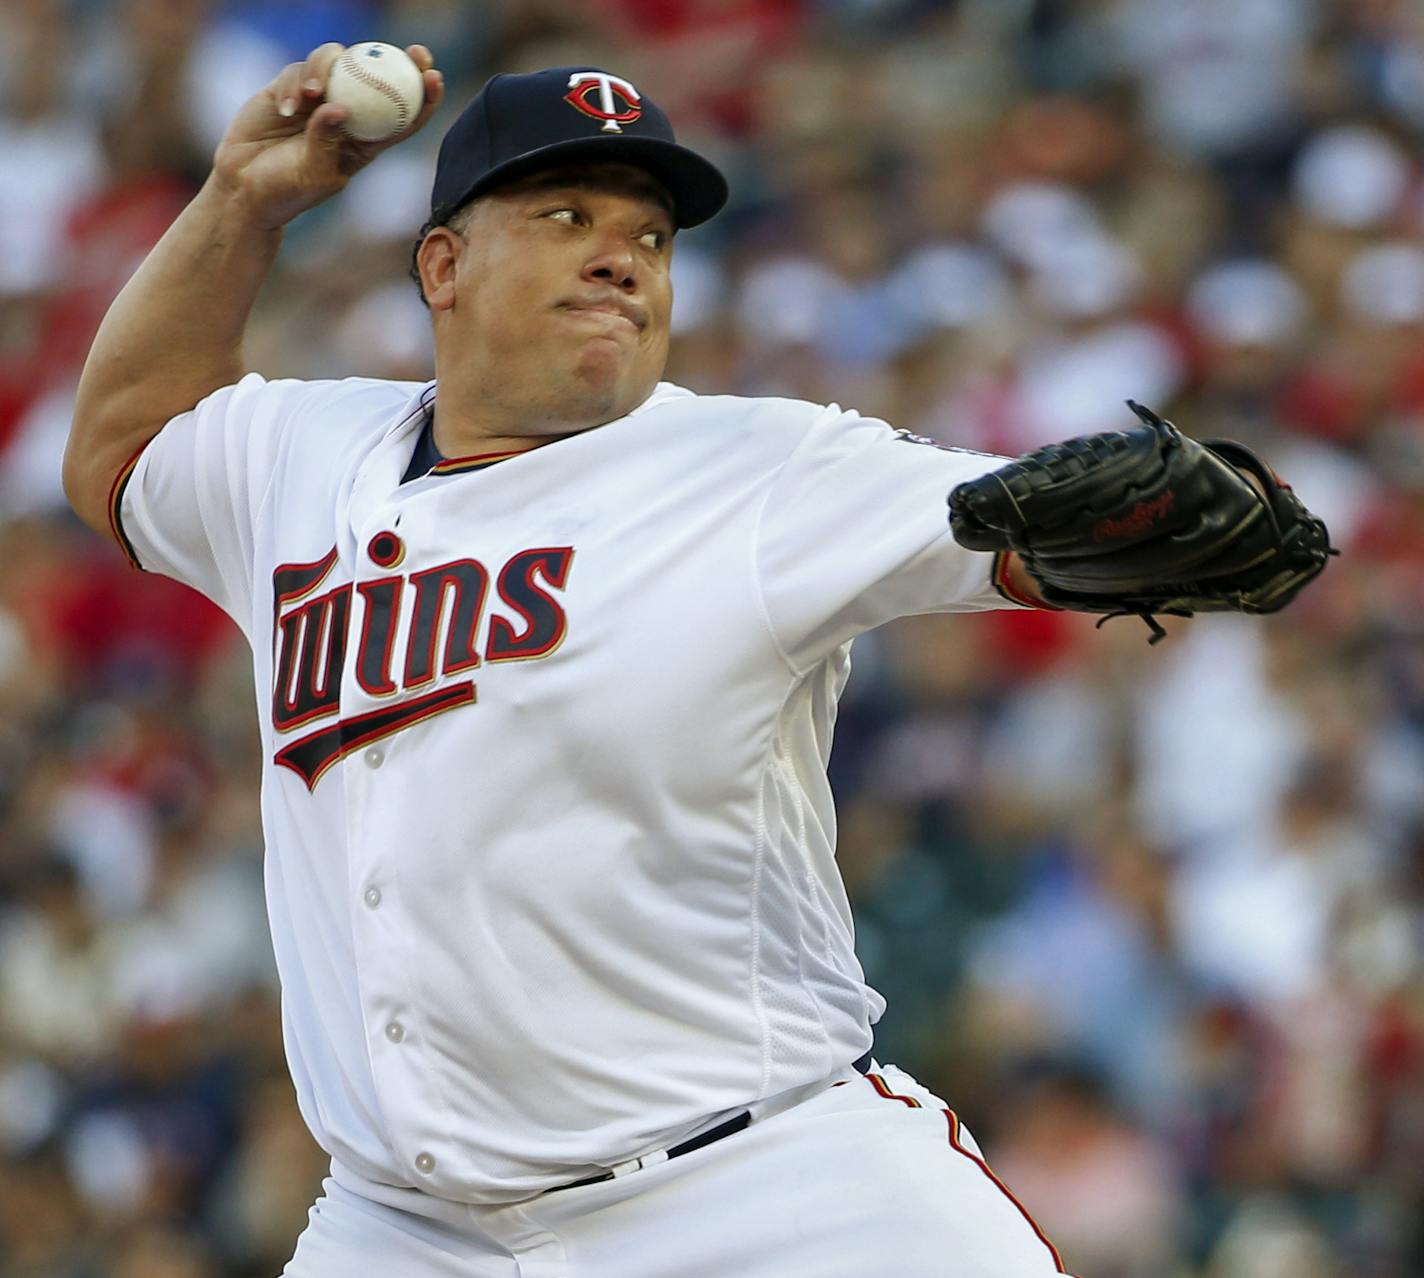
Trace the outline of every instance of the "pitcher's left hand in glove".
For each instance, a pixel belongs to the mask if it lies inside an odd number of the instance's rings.
[[[1164,636],[1152,614],[1190,617],[1196,612],[1231,611],[1259,614],[1280,610],[1322,570],[1333,551],[1324,526],[1248,447],[1229,441],[1195,442],[1150,411],[1129,400],[1144,426],[1072,439],[1036,450],[982,477],[957,486],[949,496],[951,529],[959,544],[978,551],[1016,552],[1046,603],[1063,609],[1142,616],[1153,630],[1152,643]]]

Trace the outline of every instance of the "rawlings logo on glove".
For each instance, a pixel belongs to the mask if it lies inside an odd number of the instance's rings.
[[[1175,499],[1175,492],[1168,490],[1150,502],[1139,502],[1127,517],[1120,519],[1107,518],[1100,521],[1093,529],[1093,539],[1097,542],[1137,537],[1149,530],[1153,524],[1172,509]]]
[[[1047,603],[1065,609],[1142,617],[1152,630],[1154,643],[1165,635],[1154,614],[1185,616],[1207,611],[1274,612],[1289,603],[1335,553],[1325,527],[1250,449],[1230,441],[1193,441],[1145,407],[1127,401],[1145,425],[1129,430],[1081,437],[1036,450],[987,475],[957,486],[949,496],[951,529],[958,543],[975,551],[1016,552]]]

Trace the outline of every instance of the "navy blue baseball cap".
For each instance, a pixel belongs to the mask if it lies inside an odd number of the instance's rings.
[[[666,114],[625,79],[593,67],[558,67],[527,74],[503,74],[492,77],[448,130],[441,144],[432,194],[432,217],[441,221],[471,199],[508,180],[554,166],[575,163],[624,163],[644,169],[660,182],[673,198],[675,223],[680,229],[695,226],[711,218],[727,202],[727,180],[711,162],[678,143]]]

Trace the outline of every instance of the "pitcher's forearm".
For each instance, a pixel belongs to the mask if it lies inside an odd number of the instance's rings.
[[[136,405],[151,402],[165,420],[242,372],[242,339],[252,307],[281,243],[282,231],[261,228],[212,177],[160,240],[113,303],[98,332],[83,371],[78,408],[83,413],[90,395],[105,398],[118,394],[131,397]]]
[[[255,299],[281,242],[281,230],[263,229],[245,214],[240,203],[211,179],[164,235],[113,303],[98,331],[81,376],[65,466],[66,485],[73,497],[120,466],[173,416],[191,408],[206,395],[242,376],[242,337]]]
[[[440,105],[444,84],[427,47],[413,44],[406,52],[421,70],[425,101],[414,121],[401,133],[381,142],[359,142],[342,131],[349,108],[324,100],[330,69],[344,47],[330,42],[288,66],[240,108],[215,152],[213,174],[117,297],[99,329],[81,377],[63,471],[65,493],[82,520],[99,530],[107,526],[110,485],[125,463],[174,417],[243,374],[242,341],[249,314],[281,243],[281,226],[341,191],[353,175],[383,151],[416,133]]]

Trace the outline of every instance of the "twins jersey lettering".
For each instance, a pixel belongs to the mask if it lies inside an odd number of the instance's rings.
[[[273,679],[272,724],[279,734],[326,718],[329,724],[287,742],[274,756],[274,762],[295,771],[312,789],[328,767],[361,745],[475,698],[473,680],[449,681],[435,691],[351,718],[341,718],[341,673],[344,668],[353,586],[348,582],[312,597],[339,559],[335,547],[314,564],[282,565],[273,572],[275,673]],[[359,637],[352,664],[359,687],[376,700],[429,685],[438,677],[474,669],[481,661],[478,645],[492,575],[476,559],[462,558],[405,575],[380,577],[355,586],[362,604]],[[497,573],[498,600],[519,617],[518,628],[503,615],[491,614],[483,655],[486,662],[526,660],[552,653],[565,635],[566,617],[552,589],[561,591],[573,556],[571,546],[520,551]],[[404,542],[396,533],[384,530],[371,539],[366,554],[378,566],[395,569],[405,558]],[[398,647],[404,655],[403,672],[392,668],[402,621],[407,628]],[[402,592],[408,587],[415,592],[409,612],[401,611]]]
[[[451,465],[400,483],[436,388],[409,383],[268,381],[252,374],[167,424],[115,486],[114,527],[140,565],[193,585],[228,611],[252,645],[265,757],[262,799],[268,905],[283,990],[284,1038],[303,1116],[322,1147],[355,1176],[465,1204],[512,1202],[676,1143],[753,1104],[823,1080],[866,1052],[884,1001],[865,982],[834,857],[835,819],[825,769],[853,637],[898,615],[1001,607],[987,556],[960,549],[947,530],[945,493],[1002,459],[911,445],[880,421],[799,401],[700,396],[664,383],[627,418],[485,465]]]

